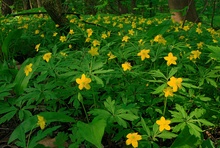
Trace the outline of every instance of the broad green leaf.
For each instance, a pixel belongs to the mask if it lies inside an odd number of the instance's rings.
[[[148,73],[151,75],[153,76],[151,77],[159,77],[163,78],[167,80],[166,76],[159,70],[152,70]]]
[[[101,143],[103,135],[104,135],[104,131],[106,126],[106,121],[102,119],[100,120],[94,120],[90,123],[88,124],[81,122],[82,121],[77,122],[77,127],[79,128],[79,132],[83,138],[94,145],[98,148],[102,148],[102,143]]]
[[[212,99],[208,97],[203,96],[199,95],[201,96],[196,96],[202,101],[211,101]]]
[[[10,143],[15,140],[19,137],[21,133],[20,134],[19,128],[22,127],[23,131],[21,132],[25,133],[29,132],[29,131],[34,129],[35,128],[39,126],[37,126],[38,118],[37,120],[37,115],[33,116],[29,118],[24,121],[17,127],[16,128],[11,135],[8,141],[8,143]],[[46,121],[46,125],[52,122],[74,122],[75,120],[71,117],[63,113],[59,112],[43,112],[38,115],[40,115],[44,117]]]
[[[5,58],[4,60],[8,61],[12,55],[10,55],[11,51],[10,51],[9,47],[13,40],[17,39],[18,37],[19,39],[22,34],[22,29],[16,29],[12,31],[11,31],[4,40],[2,45],[2,49],[3,57]]]
[[[103,62],[96,62],[98,63],[93,63],[92,68],[92,70],[96,70],[102,68],[104,64]]]
[[[0,124],[4,123],[4,122],[8,121],[12,118],[13,118],[17,111],[17,109],[15,110],[13,110],[7,113],[3,116],[1,116],[0,120]]]
[[[173,143],[172,144],[170,148],[193,148],[198,146],[199,145],[198,141],[199,143],[199,139],[195,137],[196,136],[190,134],[189,131],[188,127],[185,127],[177,137]]]
[[[114,118],[118,124],[124,127],[125,128],[127,128],[127,122],[121,118],[117,116],[114,117]]]
[[[202,148],[216,148],[214,145],[214,144],[211,139],[206,139],[206,141],[205,139],[201,145]]]
[[[28,147],[33,148],[37,146],[38,142],[50,134],[51,134],[56,130],[62,126],[53,126],[55,127],[44,129],[46,130],[40,130],[38,131],[36,136],[32,136],[34,137],[30,140]]]
[[[41,60],[41,57],[40,56],[34,59],[28,59],[24,62],[23,63],[19,71],[16,76],[14,81],[15,85],[15,86],[14,90],[17,95],[18,95],[22,94],[24,90],[27,86],[31,77],[36,69],[37,69],[39,64]],[[30,63],[34,64],[32,66],[32,73],[31,71],[27,77],[25,74],[24,69],[26,65],[30,64]]]

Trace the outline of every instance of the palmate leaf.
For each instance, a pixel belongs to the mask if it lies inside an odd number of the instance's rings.
[[[102,143],[101,143],[103,135],[104,135],[104,131],[106,126],[106,121],[102,119],[100,120],[94,119],[91,123],[87,124],[82,122],[81,121],[77,122],[77,127],[79,128],[79,132],[82,137],[89,142],[93,144],[98,148],[102,148]]]
[[[201,128],[196,125],[192,123],[187,123],[188,129],[189,127],[189,132],[190,134],[195,136],[199,138],[201,137],[201,133],[203,132]]]

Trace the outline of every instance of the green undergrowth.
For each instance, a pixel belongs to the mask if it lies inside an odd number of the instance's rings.
[[[73,15],[66,16],[70,22],[70,32],[65,33],[45,15],[34,15],[29,17],[21,16],[6,18],[1,18],[0,47],[0,100],[1,104],[0,117],[0,124],[5,125],[14,121],[15,128],[10,137],[8,143],[13,143],[20,147],[32,148],[40,145],[39,141],[49,136],[55,138],[54,144],[62,148],[66,142],[73,148],[82,146],[91,147],[137,147],[166,147],[177,148],[184,147],[215,147],[219,141],[208,137],[207,132],[211,133],[219,128],[220,115],[219,108],[219,103],[220,49],[220,33],[202,23],[194,24],[189,22],[175,23],[168,16],[159,16],[152,18],[145,18],[131,15],[119,16],[109,15],[83,16],[79,19]]]

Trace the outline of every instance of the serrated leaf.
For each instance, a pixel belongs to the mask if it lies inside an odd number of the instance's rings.
[[[203,132],[201,128],[196,125],[192,123],[187,123],[187,125],[189,129],[190,134],[195,136],[199,138],[201,137],[201,133]]]
[[[104,62],[96,62],[98,63],[93,63],[92,68],[92,70],[96,70],[102,68],[104,64],[102,63]]]
[[[55,140],[54,144],[59,148],[65,148],[65,142],[67,142],[68,138],[68,134],[63,132],[59,132],[55,139]]]
[[[203,125],[208,126],[214,126],[214,124],[210,122],[205,119],[198,119],[198,122],[201,122]]]
[[[187,123],[184,122],[180,123],[177,125],[173,127],[173,132],[177,132],[181,131],[185,128],[186,124]],[[171,121],[172,123],[172,120]]]
[[[174,75],[175,75],[178,70],[178,67],[174,67],[176,68],[172,68],[169,73],[168,75],[168,79],[169,79]]]
[[[153,76],[151,77],[159,77],[163,78],[167,80],[166,76],[159,70],[152,70],[148,73],[151,75]]]
[[[124,127],[125,128],[127,128],[127,124],[126,121],[121,118],[117,116],[114,117],[114,118],[118,124]]]
[[[104,131],[106,126],[106,121],[102,119],[103,120],[94,120],[90,123],[88,124],[81,122],[82,121],[77,122],[77,127],[79,128],[79,132],[84,139],[93,144],[98,148],[102,148],[102,143],[101,143],[103,135],[104,135]]]
[[[148,128],[145,121],[141,116],[141,124],[143,128],[144,129],[148,136],[150,136],[150,131],[149,126]]]
[[[91,76],[96,80],[96,83],[102,85],[100,86],[104,87],[104,83],[101,78],[98,77],[94,75]]]
[[[154,92],[151,93],[154,94],[158,94],[162,92],[163,92],[163,91],[167,86],[167,84],[162,84],[162,85],[156,88]]]
[[[123,114],[115,115],[126,120],[133,121],[139,118],[139,117],[130,113],[126,113],[128,114]]]
[[[163,132],[157,135],[157,137],[167,139],[171,139],[177,137],[178,135],[171,132],[165,131],[163,131]]]

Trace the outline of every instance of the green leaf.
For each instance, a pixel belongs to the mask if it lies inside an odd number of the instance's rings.
[[[96,70],[102,68],[104,66],[103,62],[97,62],[96,64],[95,62],[92,66],[92,70]]]
[[[203,96],[199,95],[201,96],[196,96],[202,101],[211,101],[212,99],[208,97]]]
[[[163,132],[157,135],[157,137],[167,139],[171,139],[177,137],[178,135],[167,131],[163,131]]]
[[[15,110],[13,110],[9,112],[3,116],[1,116],[0,120],[0,124],[4,123],[4,122],[8,121],[12,118],[13,118],[17,111],[17,109]]]
[[[109,96],[104,103],[104,104],[106,108],[110,113],[114,115],[115,113],[115,100],[111,100],[111,99]]]
[[[59,148],[65,148],[65,142],[67,142],[68,138],[68,134],[63,132],[59,132],[55,139],[57,140],[53,143]]]
[[[151,77],[156,77],[165,78],[163,79],[167,80],[166,76],[159,70],[152,70],[148,73],[151,75],[153,76]]]
[[[78,98],[79,102],[83,103],[83,98],[80,92],[78,92]]]
[[[203,132],[201,128],[196,125],[192,123],[187,123],[187,125],[189,129],[190,134],[195,136],[199,138],[201,137],[201,133]]]
[[[206,141],[205,139],[201,145],[202,148],[215,148],[214,144],[211,139],[207,139]]]
[[[181,133],[180,133],[172,144],[170,148],[193,148],[198,146],[199,139],[195,137],[196,136],[190,134],[189,131],[188,127],[185,127]]]
[[[37,120],[37,115],[36,115],[34,116],[33,116],[29,118],[24,121],[17,127],[16,128],[11,135],[8,141],[8,143],[10,143],[15,140],[18,139],[21,134],[19,130],[20,127],[24,128],[23,129],[22,133],[26,133],[35,128],[39,126],[37,126],[38,118]],[[46,124],[48,124],[52,122],[74,122],[75,120],[71,117],[63,113],[59,112],[43,112],[38,115],[40,115],[44,117],[46,121]]]
[[[128,114],[123,114],[115,115],[126,120],[133,121],[139,118],[139,117],[130,113],[126,113]]]
[[[210,52],[209,57],[211,57],[215,59],[220,60],[220,56],[219,51],[220,53],[220,47],[216,46],[207,45],[208,49],[211,53]]]
[[[144,129],[148,136],[150,136],[150,130],[148,126],[146,126],[146,124],[145,120],[141,117],[141,124],[143,128]]]
[[[127,128],[127,122],[121,118],[117,116],[114,117],[114,118],[118,124],[124,127],[125,128]]]
[[[154,92],[151,93],[154,94],[158,94],[162,92],[163,92],[163,91],[167,86],[167,84],[165,83],[156,88]]]
[[[94,75],[91,76],[96,80],[96,83],[102,85],[100,86],[104,87],[104,83],[101,78],[98,77]]]
[[[30,59],[28,59],[24,62],[23,63],[19,71],[16,76],[14,81],[15,85],[15,86],[14,90],[17,95],[21,95],[22,94],[24,90],[27,86],[31,77],[36,69],[37,69],[39,64],[41,60],[41,57],[40,56],[34,59],[28,58]],[[25,66],[31,63],[33,64],[32,67],[32,72],[30,72],[28,76],[25,75],[24,70]]]
[[[9,48],[10,44],[13,43],[13,40],[20,38],[21,34],[22,36],[22,29],[16,29],[12,31],[11,31],[4,40],[2,45],[2,49],[3,57],[5,58],[4,60],[8,61],[12,55],[10,55],[11,52]]]
[[[54,133],[52,132],[54,131],[61,127],[62,126],[53,126],[55,127],[44,129],[46,130],[40,130],[36,133],[38,134],[32,138],[29,143],[28,147],[33,148],[37,146],[38,142],[50,134]]]
[[[205,119],[197,119],[199,123],[200,121],[203,125],[208,126],[214,126],[214,124],[210,122]]]
[[[108,73],[114,71],[113,69],[104,70],[100,69],[100,70],[93,71],[92,73],[93,75],[96,74],[101,74]]]
[[[93,144],[98,148],[102,148],[102,143],[101,143],[103,135],[104,135],[104,131],[106,126],[106,121],[102,119],[100,120],[94,120],[90,123],[88,124],[81,122],[82,121],[77,122],[77,127],[79,128],[79,132],[84,139]]]
[[[174,67],[176,68],[172,68],[169,73],[168,75],[168,79],[169,79],[174,75],[175,75],[178,70],[178,67]]]

